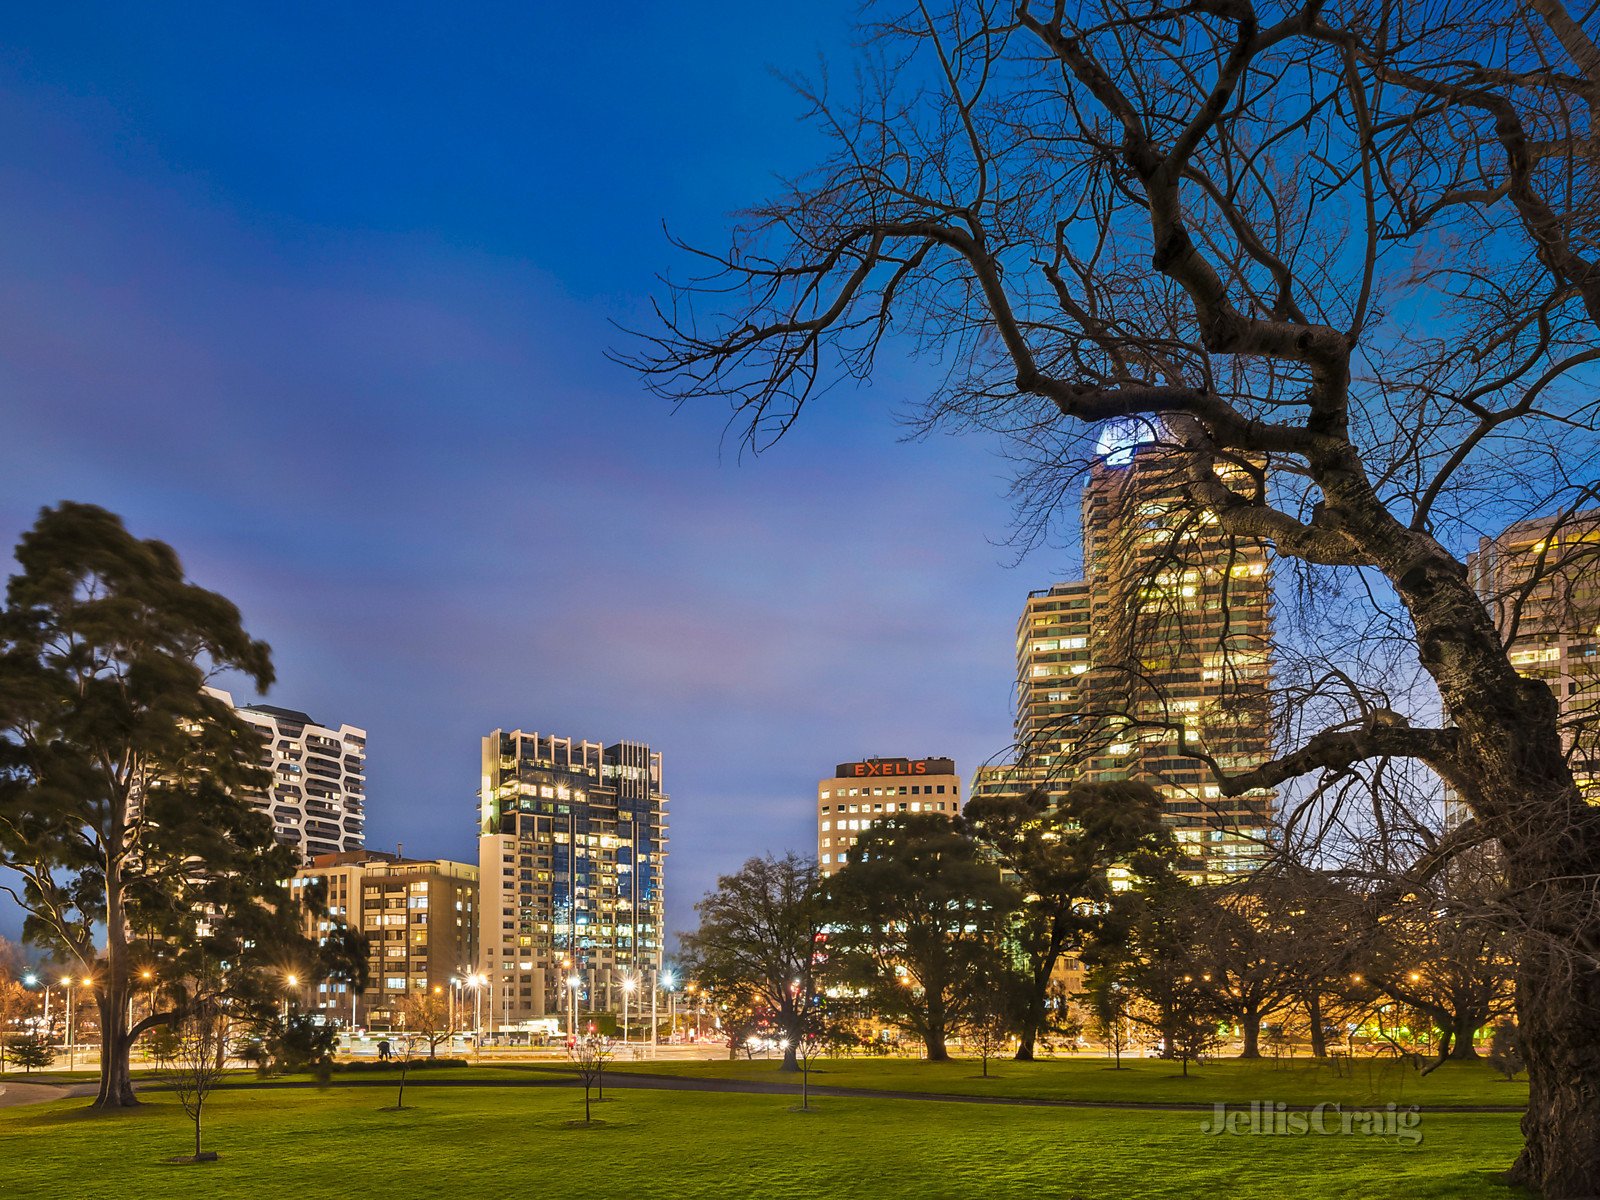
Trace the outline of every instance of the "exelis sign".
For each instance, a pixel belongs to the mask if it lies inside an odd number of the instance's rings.
[[[899,759],[875,759],[839,764],[836,769],[836,778],[911,777],[933,775],[953,775],[955,771],[953,760],[947,758]]]

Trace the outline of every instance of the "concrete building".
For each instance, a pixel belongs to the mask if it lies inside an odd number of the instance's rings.
[[[229,692],[207,689],[260,731],[266,742],[260,764],[272,772],[270,790],[248,797],[253,805],[271,818],[277,840],[296,849],[304,863],[318,855],[360,851],[364,845],[366,730],[349,725],[321,725],[304,712],[264,704],[236,705]]]
[[[1169,451],[1138,437],[1102,445],[1081,496],[1085,578],[1029,593],[1017,631],[1016,761],[979,769],[974,795],[1024,791],[1038,787],[1060,793],[1077,781],[1128,778],[1148,782],[1163,794],[1168,819],[1195,876],[1224,876],[1253,868],[1262,859],[1273,794],[1265,791],[1224,799],[1204,763],[1181,752],[1183,748],[1204,750],[1225,770],[1242,770],[1271,756],[1271,570],[1264,544],[1232,540],[1186,502],[1180,463]]]
[[[833,777],[819,781],[817,798],[818,862],[822,875],[831,876],[846,863],[848,850],[871,825],[889,816],[931,812],[953,816],[962,810],[961,778],[956,774],[954,761],[948,758],[892,759],[879,758],[838,764]]]
[[[662,787],[662,756],[643,743],[622,741],[610,745],[534,733],[494,731],[482,741],[479,827],[481,895],[479,971],[489,977],[497,1023],[514,1025],[528,1020],[594,1011],[621,1012],[625,997],[635,1004],[649,995],[662,964],[663,869],[667,852],[667,796]]]
[[[353,998],[344,984],[322,984],[302,999],[338,1023],[386,1029],[400,1026],[395,1004],[406,994],[453,987],[452,981],[466,977],[476,959],[478,867],[448,860],[407,859],[395,854],[361,851],[316,856],[291,883],[297,901],[314,881],[324,884],[330,919],[307,919],[307,934],[321,941],[338,922],[364,933],[369,943],[370,985],[364,994]]]
[[[1478,551],[1468,557],[1468,571],[1474,587],[1490,609],[1518,673],[1547,681],[1559,702],[1564,738],[1574,775],[1592,803],[1600,803],[1600,508],[1560,517],[1537,518],[1516,523],[1495,538],[1481,538]]]

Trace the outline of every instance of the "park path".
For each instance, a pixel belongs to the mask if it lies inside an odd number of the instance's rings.
[[[1213,1102],[1155,1102],[1066,1098],[985,1096],[811,1084],[811,1097],[880,1099],[1018,1107],[1161,1112],[1212,1112]],[[604,1087],[618,1090],[679,1091],[800,1097],[802,1089],[798,1082],[699,1078],[643,1072],[606,1072]],[[548,1078],[518,1078],[428,1079],[426,1072],[413,1073],[405,1084],[409,1088],[574,1088],[582,1085],[573,1072],[562,1067],[522,1067]],[[0,1082],[0,1108],[92,1095],[95,1084],[48,1084]],[[389,1076],[366,1078],[343,1078],[331,1084],[308,1080],[264,1081],[237,1079],[219,1083],[218,1090],[246,1090],[372,1087],[392,1088],[396,1082]],[[1521,1114],[1525,1105],[1430,1104],[1417,1106],[1422,1113]],[[1289,1104],[1285,1111],[1310,1112],[1312,1104]],[[1227,1107],[1245,1109],[1248,1103],[1229,1101]],[[1359,1107],[1359,1101],[1345,1101],[1346,1107]]]
[[[64,1099],[94,1094],[98,1090],[94,1085],[84,1084],[61,1085],[57,1084],[8,1082],[0,1083],[0,1108]]]
[[[1216,1106],[1211,1102],[1152,1102],[1063,1098],[987,1096],[846,1087],[812,1084],[809,1089],[811,1097],[881,1099],[1019,1107],[1161,1112],[1211,1112]],[[709,1079],[640,1072],[607,1072],[603,1081],[606,1089],[704,1092],[801,1097],[801,1084],[782,1081]],[[406,1087],[574,1088],[582,1084],[571,1071],[555,1067],[526,1067],[550,1078],[474,1079],[428,1079],[425,1072],[410,1075]],[[232,1081],[220,1084],[218,1090],[333,1087],[395,1087],[393,1078],[346,1078],[330,1084],[299,1080],[274,1082]],[[1525,1105],[1434,1104],[1417,1106],[1422,1113],[1519,1114],[1525,1111]],[[1289,1104],[1284,1111],[1310,1112],[1312,1104]],[[1228,1108],[1247,1108],[1248,1102],[1229,1102]],[[1345,1107],[1361,1107],[1360,1102],[1344,1101]]]

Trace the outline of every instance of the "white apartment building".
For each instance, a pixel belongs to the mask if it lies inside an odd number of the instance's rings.
[[[249,796],[251,803],[271,818],[277,840],[296,849],[305,863],[317,855],[364,850],[364,817],[366,730],[349,725],[333,726],[319,724],[304,712],[264,704],[237,705],[230,694],[217,688],[207,690],[234,708],[238,715],[261,731],[266,741],[261,764],[273,773],[269,791]]]

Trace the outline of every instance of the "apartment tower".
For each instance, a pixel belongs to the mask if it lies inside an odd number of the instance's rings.
[[[1494,538],[1481,538],[1478,551],[1468,557],[1468,570],[1474,586],[1491,610],[1517,672],[1546,681],[1558,700],[1564,742],[1575,779],[1592,803],[1600,803],[1600,508],[1563,516],[1536,518],[1516,523]]]
[[[265,741],[260,764],[272,773],[268,790],[246,796],[253,806],[270,817],[278,841],[295,848],[304,863],[319,855],[358,851],[364,847],[366,730],[348,725],[321,725],[304,712],[264,704],[236,705],[227,691],[206,689],[259,731]]]
[[[1263,854],[1273,793],[1262,791],[1231,799],[1222,797],[1205,763],[1183,751],[1201,749],[1227,771],[1245,770],[1270,756],[1271,574],[1265,545],[1232,538],[1219,530],[1212,514],[1195,511],[1185,496],[1182,458],[1138,434],[1103,437],[1081,497],[1085,578],[1029,593],[1017,630],[1017,761],[979,770],[974,795],[1045,789],[1059,794],[1078,781],[1138,779],[1157,787],[1191,875],[1217,878],[1254,868]]]
[[[635,1004],[654,984],[662,958],[663,868],[667,850],[667,802],[662,786],[662,757],[647,745],[628,741],[606,744],[528,732],[496,730],[482,740],[480,792],[480,972],[488,976],[497,1021],[504,1024],[592,1011],[620,1012],[630,991]]]

